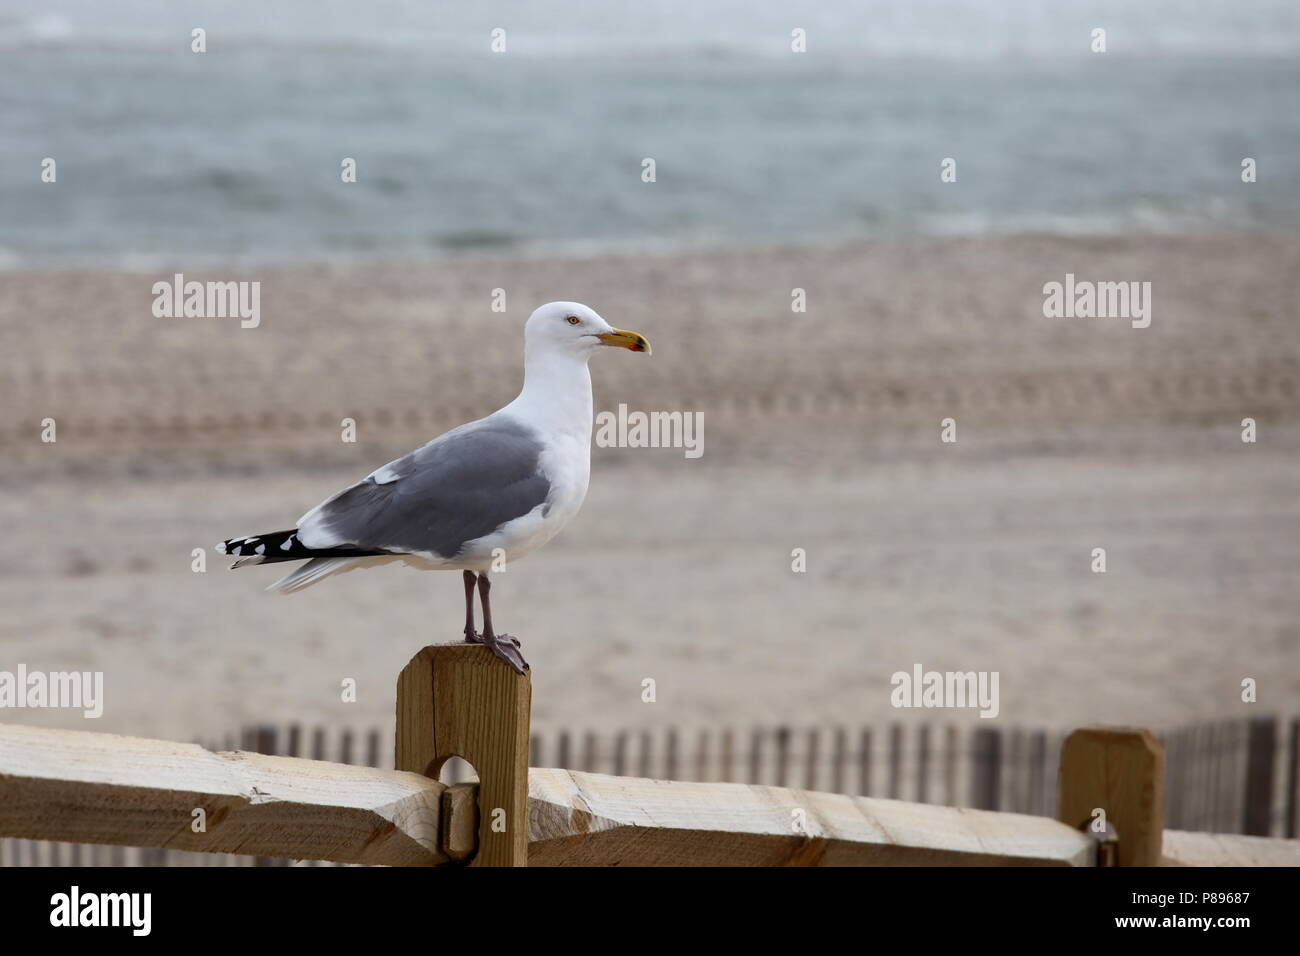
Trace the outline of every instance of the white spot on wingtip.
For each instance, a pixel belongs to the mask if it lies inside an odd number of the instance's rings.
[[[218,553],[226,554],[226,549],[225,542],[220,542],[215,545],[214,550]]]

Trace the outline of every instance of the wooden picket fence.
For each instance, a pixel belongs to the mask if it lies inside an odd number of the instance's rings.
[[[528,765],[661,780],[743,783],[1052,817],[1058,811],[1057,780],[1064,733],[1003,727],[895,724],[883,727],[715,729],[532,733]],[[1166,750],[1165,822],[1169,829],[1296,838],[1300,821],[1300,718],[1261,716],[1196,725],[1154,734]],[[208,749],[288,756],[385,769],[394,767],[392,730],[259,725],[205,743]],[[188,851],[0,839],[0,865],[284,865],[284,860]],[[453,759],[440,776],[448,784],[471,779],[469,766]]]

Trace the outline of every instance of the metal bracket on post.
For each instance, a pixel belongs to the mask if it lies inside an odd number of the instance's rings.
[[[1093,839],[1096,845],[1096,867],[1115,867],[1119,865],[1119,838],[1114,826],[1108,822],[1105,827],[1104,832],[1098,832],[1093,828],[1094,821],[1090,818],[1080,823],[1077,828]]]
[[[445,761],[455,755],[471,763],[479,776],[477,845],[470,864],[476,866],[527,866],[528,844],[528,771],[531,689],[530,675],[519,675],[483,645],[454,643],[427,646],[413,657],[398,678],[395,769],[415,772],[436,779]],[[470,852],[461,839],[461,847],[448,846],[451,855],[463,857]],[[447,796],[457,799],[450,789]],[[442,834],[444,844],[450,835]]]

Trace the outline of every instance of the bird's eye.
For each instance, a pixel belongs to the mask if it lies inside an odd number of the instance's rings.
[[[576,325],[580,323],[580,319],[576,316],[569,315],[566,320],[570,325]]]

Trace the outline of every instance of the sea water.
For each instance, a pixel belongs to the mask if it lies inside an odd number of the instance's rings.
[[[309,0],[193,2],[3,0],[0,4],[0,265],[410,257],[490,249],[521,253],[699,243],[778,242],[946,233],[1187,231],[1300,226],[1300,4],[1289,0],[1148,0],[1140,4],[1086,0],[885,0],[871,3],[653,2],[346,3]],[[190,52],[194,28],[205,29],[207,53]],[[41,182],[43,159],[56,160],[56,182]],[[356,160],[356,183],[342,182],[341,165]],[[1246,158],[1256,161],[1257,182],[1241,181]],[[954,160],[955,182],[941,181],[943,161]],[[1105,29],[1106,52],[1093,52],[1097,28]],[[491,50],[495,29],[504,30],[504,53]],[[805,31],[806,53],[793,50],[795,30]]]

